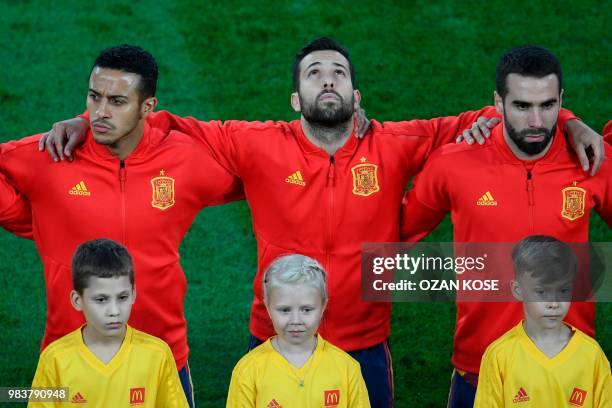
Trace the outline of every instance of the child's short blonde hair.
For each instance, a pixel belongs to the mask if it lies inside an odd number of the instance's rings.
[[[327,295],[326,274],[322,266],[315,260],[309,257],[298,254],[292,254],[279,257],[271,263],[264,274],[263,283],[264,300],[267,305],[269,296],[272,289],[279,286],[289,284],[289,285],[304,284],[310,285],[319,291],[321,295],[323,303],[327,302]]]

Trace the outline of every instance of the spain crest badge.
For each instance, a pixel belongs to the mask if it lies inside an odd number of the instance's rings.
[[[378,182],[377,171],[378,165],[367,163],[365,157],[360,158],[361,163],[352,167],[351,169],[353,177],[353,195],[369,196],[379,191],[380,189]]]
[[[154,178],[150,180],[152,188],[152,206],[161,210],[166,210],[175,204],[175,191],[174,187],[175,181],[173,178],[166,176],[164,170],[160,170],[160,176]]]
[[[562,189],[563,203],[561,213],[562,217],[572,221],[573,221],[585,215],[585,206],[586,190],[576,186],[577,182],[573,182],[573,186]]]

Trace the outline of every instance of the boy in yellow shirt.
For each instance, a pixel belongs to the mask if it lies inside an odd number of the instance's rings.
[[[569,246],[551,237],[543,236],[530,236],[519,242],[515,247],[512,255],[516,279],[512,283],[512,292],[517,299],[523,302],[524,320],[489,346],[482,360],[475,402],[476,408],[515,407],[519,408],[536,407],[562,407],[605,408],[612,407],[612,380],[610,364],[597,342],[579,330],[563,322],[571,301],[573,281],[576,275],[577,265],[575,254]]]
[[[127,324],[135,298],[133,262],[126,248],[112,240],[100,239],[80,244],[73,258],[72,267],[73,290],[70,295],[71,304],[85,315],[86,324],[49,345],[41,354],[32,386],[48,388],[68,387],[68,401],[43,402],[30,400],[29,407],[59,407],[63,406],[98,407],[189,407],[181,386],[173,356],[167,344],[155,337],[134,329]]]
[[[263,284],[265,304],[277,334],[251,351],[238,362],[233,371],[227,401],[227,408],[298,408],[315,407],[338,408],[370,408],[368,395],[358,362],[346,353],[323,339],[317,332],[327,301],[325,273],[321,265],[309,257],[294,254],[280,257],[273,262],[266,271]]]

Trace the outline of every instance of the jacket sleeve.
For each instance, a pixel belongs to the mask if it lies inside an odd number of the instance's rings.
[[[401,239],[405,242],[418,242],[434,230],[451,208],[451,204],[443,165],[438,158],[440,156],[436,156],[431,158],[421,173],[415,177],[412,188],[408,191],[402,201],[401,214]]]
[[[161,130],[167,132],[174,130],[188,135],[196,139],[204,145],[219,164],[234,174],[238,175],[239,161],[239,154],[236,140],[232,136],[234,130],[239,127],[240,122],[230,121],[223,123],[219,121],[200,121],[192,117],[181,117],[166,111],[151,112],[147,117],[147,121],[150,126]]]
[[[3,174],[0,173],[0,226],[14,234],[29,239],[33,239],[32,224],[32,214],[29,201],[12,186]]]
[[[601,194],[597,194],[595,197],[596,205],[595,209],[600,216],[609,227],[612,228],[612,146],[605,144],[605,153],[606,157],[601,169],[595,177],[601,177]]]
[[[501,377],[500,368],[495,354],[489,348],[484,355],[481,363],[477,389],[475,399],[474,408],[503,408],[504,404],[503,385]]]
[[[604,141],[608,143],[608,144],[612,144],[612,120],[607,122],[603,129],[602,134]]]
[[[155,406],[159,408],[188,408],[189,406],[184,392],[181,385],[173,356],[169,348],[166,346],[164,361],[163,365],[159,374],[160,381],[159,381]]]
[[[10,171],[5,166],[3,152],[10,143],[0,144],[0,226],[12,233],[24,238],[33,239],[32,224],[32,214],[30,205],[27,199],[14,185],[10,180]]]

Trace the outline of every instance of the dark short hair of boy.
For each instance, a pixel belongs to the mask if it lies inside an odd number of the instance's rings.
[[[109,239],[103,238],[82,243],[77,249],[72,260],[72,275],[73,289],[82,295],[84,288],[88,288],[89,277],[108,278],[115,278],[123,276],[128,276],[133,288],[134,284],[134,269],[132,259],[127,249],[119,243]]]
[[[548,282],[554,282],[568,277],[573,279],[577,270],[577,259],[575,253],[569,245],[550,236],[540,235],[533,235],[525,238],[517,243],[514,247],[512,253],[512,259],[516,278],[524,274],[528,274],[535,278]]]

